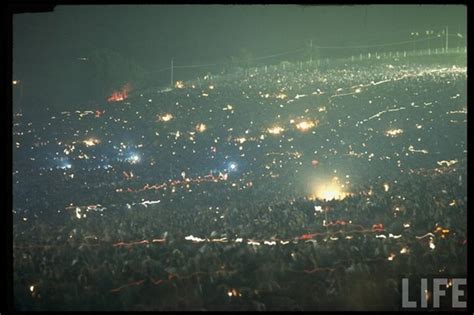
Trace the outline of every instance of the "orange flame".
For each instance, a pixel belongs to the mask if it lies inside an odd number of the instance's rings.
[[[108,99],[107,98],[108,102],[116,102],[126,100],[124,99],[128,98],[128,94],[132,89],[131,85],[128,83],[124,85],[121,90],[117,91],[114,91]]]

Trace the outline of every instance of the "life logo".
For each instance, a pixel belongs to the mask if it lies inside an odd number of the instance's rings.
[[[420,277],[411,276],[401,278],[401,309],[405,310],[410,309],[427,309],[450,310],[467,308],[467,281],[466,277],[461,277],[457,276],[447,277],[434,276]]]

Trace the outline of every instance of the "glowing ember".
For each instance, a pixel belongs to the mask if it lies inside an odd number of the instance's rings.
[[[396,137],[403,133],[403,130],[401,129],[389,129],[391,130],[387,130],[385,134],[387,135],[385,136]]]
[[[108,99],[107,98],[108,102],[115,102],[122,101],[128,98],[128,94],[132,89],[131,85],[128,83],[124,85],[121,90],[117,91],[114,91],[111,96],[110,95]]]

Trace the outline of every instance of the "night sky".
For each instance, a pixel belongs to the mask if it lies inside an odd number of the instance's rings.
[[[248,50],[253,58],[304,48],[312,38],[314,45],[335,46],[366,45],[408,40],[412,31],[424,32],[429,29],[440,30],[448,25],[450,32],[466,34],[467,9],[460,5],[411,5],[327,6],[261,5],[243,6],[233,5],[181,5],[177,6],[159,5],[133,5],[85,6],[58,6],[52,13],[28,13],[13,15],[13,78],[23,82],[22,107],[77,106],[78,103],[103,101],[107,90],[96,91],[97,84],[92,79],[95,70],[90,61],[93,52],[103,50],[114,51],[127,60],[132,60],[148,73],[168,67],[173,56],[175,65],[203,64],[228,61],[242,49]],[[148,75],[148,85],[163,85],[169,82],[169,72],[164,71]],[[176,79],[188,79],[200,73],[176,71]],[[89,58],[85,62],[77,58]]]

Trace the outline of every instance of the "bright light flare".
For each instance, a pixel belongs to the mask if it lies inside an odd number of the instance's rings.
[[[336,183],[332,182],[331,183],[322,185],[316,188],[314,195],[317,199],[326,200],[326,201],[333,200],[341,200],[345,198],[350,195],[349,193],[342,191],[341,186]]]

